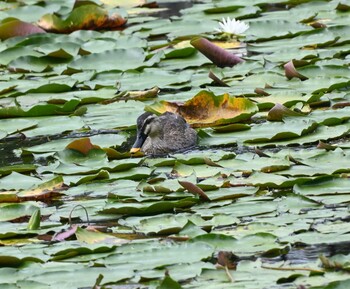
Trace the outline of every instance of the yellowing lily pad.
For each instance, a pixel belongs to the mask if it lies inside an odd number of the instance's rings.
[[[30,190],[24,190],[17,193],[17,195],[20,199],[21,200],[27,200],[31,199],[35,200],[47,198],[51,197],[53,194],[58,193],[63,189],[63,180],[62,176],[58,176],[48,181],[37,186],[37,187]]]
[[[212,93],[205,90],[201,91],[191,99],[184,103],[180,103],[164,101],[157,102],[151,105],[146,107],[146,110],[157,114],[161,114],[167,111],[179,114],[185,118],[188,123],[195,127],[211,126],[232,123],[248,119],[258,111],[258,107],[251,101],[245,98],[239,98],[231,96],[226,93],[222,95],[215,95]]]
[[[39,26],[48,31],[52,32],[67,33],[78,30],[86,30],[113,29],[121,26],[126,23],[126,19],[115,13],[111,15],[109,15],[108,11],[96,5],[83,5],[76,8],[71,12],[67,18],[63,20],[63,19],[54,14],[47,14],[42,17],[38,22]]]
[[[122,239],[118,238],[112,235],[109,235],[98,231],[92,227],[87,228],[89,229],[85,229],[78,227],[77,228],[75,233],[78,241],[83,242],[90,244],[100,243],[109,244],[121,244],[126,243],[129,241]]]

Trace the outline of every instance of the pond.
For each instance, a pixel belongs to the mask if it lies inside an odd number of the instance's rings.
[[[75,2],[74,1],[29,1],[0,2],[0,288],[177,288],[350,288],[349,266],[350,140],[349,5],[344,1],[272,1],[256,0],[178,1],[108,0]],[[197,133],[198,141],[195,147],[162,155],[147,155],[129,152],[136,138],[137,118],[146,111],[159,115],[167,111],[179,113]]]

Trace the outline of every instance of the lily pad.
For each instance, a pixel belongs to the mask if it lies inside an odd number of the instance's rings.
[[[73,31],[85,29],[99,29],[114,28],[119,27],[125,24],[126,20],[119,15],[115,13],[111,15],[107,11],[100,7],[96,5],[86,4],[88,5],[82,5],[76,8],[70,13],[66,19],[60,19],[57,15],[53,14],[47,14],[43,16],[38,22],[39,26],[46,30],[46,31],[64,33],[69,33]]]
[[[30,216],[39,208],[35,205],[30,203],[18,204],[13,204],[9,203],[11,204],[1,204],[1,209],[2,213],[0,217],[1,222],[2,221],[10,221],[19,218],[27,216]]]
[[[109,50],[105,52],[97,53],[90,54],[82,57],[72,62],[70,65],[71,68],[79,70],[95,70],[99,72],[103,71],[114,70],[118,70],[123,71],[131,69],[136,69],[144,65],[145,54],[142,48],[137,48],[125,49],[121,48],[117,49]],[[119,59],[119,61],[114,62],[109,59]]]
[[[244,98],[237,98],[226,94],[217,96],[210,92],[206,91],[201,91],[191,99],[182,104],[175,103],[164,101],[159,102],[146,107],[146,110],[160,114],[168,111],[182,115],[188,123],[195,127],[226,124],[240,121],[248,119],[257,112],[257,106],[249,100]]]
[[[0,24],[0,39],[3,40],[13,37],[18,36],[25,36],[33,34],[43,33],[47,33],[42,29],[41,28],[30,23],[24,22],[15,18],[8,18],[3,20],[2,20]]]

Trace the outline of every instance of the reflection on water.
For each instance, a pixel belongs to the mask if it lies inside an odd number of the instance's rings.
[[[0,141],[0,167],[5,166],[10,166],[10,165],[35,163],[37,164],[46,165],[48,161],[47,159],[35,159],[34,161],[32,154],[20,155],[21,151],[18,151],[22,148],[27,148],[46,143],[54,140],[67,139],[73,139],[77,138],[90,137],[95,135],[104,134],[116,134],[120,132],[117,130],[92,130],[84,132],[78,132],[74,131],[69,133],[65,133],[54,135],[47,135],[35,137],[27,138],[24,135],[20,134],[13,135],[1,140]],[[129,140],[127,144],[122,147],[123,151],[128,151],[131,145],[129,144],[134,140]]]
[[[151,14],[152,16],[156,16],[162,18],[169,18],[172,16],[177,16],[181,15],[181,10],[183,9],[192,7],[193,5],[192,1],[183,1],[181,2],[172,2],[158,3],[159,8],[165,8],[165,10]]]
[[[334,256],[338,254],[348,255],[350,252],[350,242],[337,242],[339,243],[327,244],[305,245],[301,247],[297,247],[293,246],[290,251],[286,254],[275,258],[263,258],[263,261],[271,264],[272,265],[277,262],[282,261],[287,261],[291,265],[300,265],[307,264],[316,260],[323,256],[327,258]]]
[[[29,147],[47,142],[51,138],[43,136],[37,138],[27,139],[22,135],[14,135],[16,136],[9,137],[5,139],[0,141],[0,167],[26,163],[33,163],[33,159],[31,155],[24,156],[18,155],[14,152],[17,150],[25,147]]]

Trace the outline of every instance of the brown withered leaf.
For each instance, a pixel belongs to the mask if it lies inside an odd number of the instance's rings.
[[[254,92],[257,94],[264,96],[269,96],[270,94],[265,91],[263,90],[265,89],[259,88],[255,88]]]
[[[285,73],[285,74],[288,79],[291,79],[295,77],[301,79],[302,81],[307,79],[309,78],[299,73],[296,69],[294,65],[293,60],[292,60],[290,61],[284,65]]]
[[[229,85],[224,82],[219,78],[210,70],[209,75],[208,74],[209,78],[210,78],[217,84],[224,87],[229,87]]]
[[[288,160],[294,163],[294,164],[307,166],[309,166],[296,159],[290,155],[288,156]]]
[[[323,149],[328,151],[330,150],[334,150],[338,147],[336,146],[334,146],[321,141],[320,140],[317,146],[318,149]]]
[[[309,24],[309,25],[316,29],[325,28],[327,27],[324,23],[316,21]]]
[[[88,154],[90,150],[95,149],[99,149],[100,147],[91,143],[90,138],[82,138],[73,141],[70,143],[64,148],[69,149],[70,149],[78,151],[83,154],[86,155]]]
[[[210,158],[204,157],[204,161],[206,165],[216,167],[222,167],[222,166],[212,161]]]
[[[350,106],[350,102],[340,102],[339,103],[335,103],[333,106],[332,104],[332,108],[335,109],[342,108]]]
[[[229,268],[227,269],[231,269],[235,270],[236,269],[238,260],[239,260],[238,257],[231,252],[227,251],[219,251],[218,253],[217,262],[219,265]]]
[[[270,158],[272,157],[268,155],[259,149],[258,148],[254,148],[255,153],[260,157],[263,157]]]
[[[208,196],[207,196],[203,190],[196,185],[190,182],[184,181],[180,181],[179,179],[179,184],[189,192],[195,195],[198,195],[202,200],[207,201],[209,202],[210,200]]]
[[[267,116],[267,120],[272,121],[282,121],[284,117],[292,116],[295,117],[300,117],[305,116],[301,113],[299,113],[292,110],[288,108],[281,104],[277,103],[276,103],[274,107],[269,111]]]

